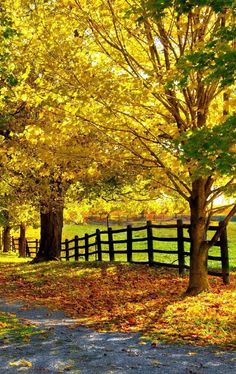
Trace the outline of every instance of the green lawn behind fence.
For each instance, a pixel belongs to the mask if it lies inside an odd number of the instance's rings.
[[[70,224],[72,225],[65,225],[63,229],[63,240],[68,239],[72,239],[76,235],[79,237],[83,237],[86,233],[91,234],[95,233],[97,227],[102,231],[108,230],[106,225],[93,224],[81,225]],[[236,269],[236,222],[230,222],[228,229],[229,255],[230,261],[230,269]],[[154,253],[154,261],[178,264],[177,263],[177,255],[173,254],[166,254]],[[153,235],[159,237],[177,237],[177,232],[176,228],[171,229],[153,229]],[[154,242],[154,249],[173,250],[177,250],[177,242]],[[39,238],[39,229],[33,229],[29,227],[27,230],[27,238]],[[133,253],[133,261],[147,261],[147,253]],[[138,242],[133,244],[133,249],[139,250],[147,248],[147,242]],[[114,233],[113,236],[114,240],[119,240],[126,239],[126,233]],[[133,232],[133,238],[142,238],[146,236],[145,230],[141,231]],[[126,261],[128,255],[124,254],[115,254],[115,261]],[[211,268],[220,268],[222,263],[214,261],[209,261],[208,266]],[[217,247],[213,247],[210,251],[210,255],[216,256],[220,256],[220,249]],[[126,248],[124,244],[114,244],[114,250],[125,250]],[[113,230],[118,229],[126,227],[125,226],[112,225]],[[185,243],[185,250],[189,252],[189,243]],[[144,223],[137,223],[133,226],[143,226],[146,224]],[[101,240],[107,240],[107,235],[103,234]],[[108,245],[103,244],[103,249],[108,251]],[[104,254],[103,259],[108,261],[108,254]],[[184,230],[184,236],[188,237],[187,230]],[[186,257],[186,263],[189,264],[189,257]],[[213,224],[217,225],[217,221]]]

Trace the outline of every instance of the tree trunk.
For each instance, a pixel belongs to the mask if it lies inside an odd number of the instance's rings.
[[[19,256],[22,257],[26,257],[26,234],[25,236],[26,232],[26,225],[22,222],[20,225],[20,230],[19,247]]]
[[[11,227],[9,225],[5,225],[7,226],[4,226],[2,235],[3,251],[3,252],[7,253],[5,252],[10,252],[11,248],[11,237],[10,233]]]
[[[209,246],[206,239],[207,231],[207,215],[206,211],[207,193],[207,178],[201,177],[192,183],[192,193],[190,201],[191,222],[190,235],[191,240],[190,255],[190,270],[189,283],[188,288],[186,292],[187,295],[196,295],[200,293],[209,289],[208,277],[207,262]]]
[[[39,262],[54,260],[60,260],[61,248],[62,233],[63,223],[63,206],[49,206],[46,211],[42,206],[40,214],[41,229],[40,238],[40,244],[39,251],[36,257],[33,261],[34,263]]]
[[[4,250],[3,249],[3,241],[2,243],[3,237],[3,233],[4,232],[0,231],[0,251]]]

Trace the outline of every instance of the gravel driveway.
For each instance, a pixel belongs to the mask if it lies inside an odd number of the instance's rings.
[[[30,343],[8,343],[0,342],[0,373],[16,373],[20,372],[35,373],[58,373],[103,374],[140,373],[144,374],[159,373],[166,374],[179,373],[200,374],[204,373],[221,374],[236,373],[236,353],[231,351],[223,351],[218,347],[198,347],[161,344],[153,348],[149,342],[143,345],[139,334],[131,333],[99,333],[83,327],[74,327],[74,320],[68,318],[61,312],[52,312],[44,308],[36,308],[29,310],[21,310],[22,304],[18,303],[13,304],[0,300],[0,311],[15,313],[20,318],[25,318],[37,326],[47,331],[43,340],[41,335],[32,336]],[[33,366],[26,366],[29,361]],[[14,363],[13,367],[8,363]]]

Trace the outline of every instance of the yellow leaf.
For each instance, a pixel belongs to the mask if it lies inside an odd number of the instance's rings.
[[[22,101],[27,101],[28,96],[25,94],[24,93],[21,97]]]
[[[17,361],[11,362],[9,362],[9,365],[12,366],[19,366],[32,367],[32,363],[31,362],[24,359],[22,359]]]

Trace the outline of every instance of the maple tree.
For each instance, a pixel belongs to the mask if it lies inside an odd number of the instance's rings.
[[[21,44],[21,38],[18,30],[15,26],[13,20],[13,14],[8,12],[8,2],[3,0],[0,6],[0,93],[0,145],[1,143],[0,154],[1,184],[1,196],[0,200],[1,220],[3,227],[3,249],[5,252],[9,251],[11,240],[10,232],[14,219],[11,211],[12,195],[11,191],[9,191],[10,182],[5,180],[4,170],[8,151],[13,149],[12,139],[14,134],[21,132],[24,127],[23,121],[27,113],[26,111],[25,104],[17,95],[18,90],[21,90],[24,83],[24,79],[22,72],[21,65],[16,63],[15,56],[16,58],[19,44]]]
[[[93,4],[85,0],[36,1],[32,4],[25,0],[12,2],[4,0],[15,29],[20,31],[20,37],[11,52],[19,71],[20,83],[16,86],[14,100],[20,105],[22,118],[14,118],[14,126],[19,125],[22,132],[11,139],[12,148],[5,147],[9,159],[8,168],[17,171],[17,178],[27,182],[21,187],[30,200],[40,202],[43,233],[42,243],[51,237],[40,254],[52,252],[48,258],[58,257],[62,222],[62,210],[68,185],[78,181],[78,191],[94,196],[102,190],[117,198],[119,192],[128,197],[156,199],[160,195],[179,195],[189,206],[191,217],[191,266],[188,293],[197,293],[208,288],[206,263],[208,251],[236,210],[235,203],[231,206],[222,226],[210,241],[206,241],[206,234],[211,215],[217,211],[213,201],[223,193],[232,193],[234,187],[235,149],[235,133],[233,111],[235,96],[233,88],[235,71],[234,58],[234,1],[208,1],[166,1],[120,1],[96,0]],[[49,226],[56,234],[58,246],[48,231]]]
[[[14,19],[23,36],[25,52],[20,58],[26,68],[24,74],[25,83],[22,90],[18,90],[19,97],[24,101],[29,113],[25,121],[26,126],[21,134],[16,134],[12,142],[12,150],[7,150],[8,160],[6,168],[16,178],[15,182],[18,192],[24,198],[39,206],[41,221],[41,236],[39,253],[35,261],[46,259],[60,258],[60,250],[64,202],[69,187],[73,182],[77,187],[76,201],[89,195],[91,199],[102,191],[107,194],[125,184],[123,180],[131,177],[118,162],[108,165],[106,154],[110,146],[101,131],[97,131],[81,114],[81,110],[87,113],[91,111],[87,86],[91,82],[93,71],[93,62],[88,54],[89,44],[84,51],[79,46],[76,32],[77,20],[68,23],[67,20],[71,12],[71,7],[65,8],[62,1],[56,4],[38,1],[30,5],[26,2],[9,3],[9,10],[13,14],[17,13],[18,17]],[[46,22],[50,24],[50,28],[46,27]],[[107,143],[104,149],[104,138]],[[59,31],[56,36],[55,30]]]
[[[94,154],[93,156],[83,150],[83,145],[80,138],[84,141],[85,135],[76,130],[74,134],[74,142],[69,135],[64,135],[59,131],[57,135],[54,129],[58,126],[57,122],[47,123],[47,129],[41,128],[41,135],[35,139],[32,135],[37,125],[37,132],[42,125],[34,120],[34,126],[28,125],[23,134],[19,137],[15,136],[14,156],[10,157],[5,166],[9,181],[11,177],[12,190],[16,192],[15,202],[16,204],[16,197],[24,204],[28,201],[40,211],[40,219],[41,233],[39,253],[34,261],[38,261],[60,258],[61,239],[63,223],[63,214],[65,199],[69,186],[77,180],[81,180],[85,181],[90,179],[89,171],[94,158]],[[94,146],[95,139],[91,133],[86,142],[88,145]],[[65,153],[66,148],[67,157],[62,157]],[[23,205],[22,209],[26,209]]]
[[[20,31],[21,41],[14,55],[16,64],[23,63],[24,69],[21,78],[24,84],[17,89],[17,96],[19,100],[23,101],[27,112],[24,119],[24,129],[19,133],[13,134],[11,138],[11,147],[5,146],[5,172],[8,176],[8,180],[13,179],[14,190],[21,201],[29,201],[40,209],[41,229],[41,236],[39,253],[35,261],[59,258],[60,254],[64,201],[67,190],[71,183],[79,179],[86,180],[93,176],[94,165],[99,148],[96,134],[92,133],[88,127],[82,126],[74,117],[74,104],[70,87],[70,79],[76,80],[66,58],[67,42],[74,38],[74,26],[65,22],[69,10],[57,7],[56,12],[59,17],[55,19],[55,4],[40,2],[33,4],[26,2],[6,2],[15,25]],[[46,22],[51,22],[51,31],[47,27]],[[78,48],[76,43],[74,43],[73,54]],[[55,30],[61,28],[59,33],[55,36]],[[77,104],[81,101],[80,95],[78,95]],[[67,75],[62,72],[67,67]],[[64,23],[67,27],[61,27]]]
[[[149,174],[153,180],[153,189],[175,191],[186,200],[189,205],[191,220],[191,261],[188,294],[195,294],[208,289],[207,258],[209,249],[219,237],[221,231],[236,211],[236,204],[232,204],[220,228],[211,240],[206,239],[207,228],[212,214],[216,212],[213,205],[216,198],[223,193],[232,190],[235,184],[234,171],[231,166],[222,168],[223,163],[235,167],[235,137],[234,118],[225,121],[228,116],[232,115],[235,96],[233,89],[235,74],[234,56],[236,52],[233,48],[235,35],[234,19],[235,3],[231,1],[187,1],[120,1],[98,0],[95,5],[87,1],[74,0],[87,23],[91,39],[97,46],[99,57],[107,61],[106,68],[110,69],[109,88],[105,75],[97,90],[97,97],[106,122],[99,125],[124,149],[123,156],[129,154],[136,163],[149,167]],[[191,146],[197,138],[201,144],[200,150]],[[232,139],[226,129],[230,125],[233,133]],[[223,60],[230,62],[222,67]],[[108,94],[115,91],[114,97]],[[221,140],[222,149],[217,138]],[[94,120],[95,113],[90,119]],[[209,143],[205,140],[209,136]]]

